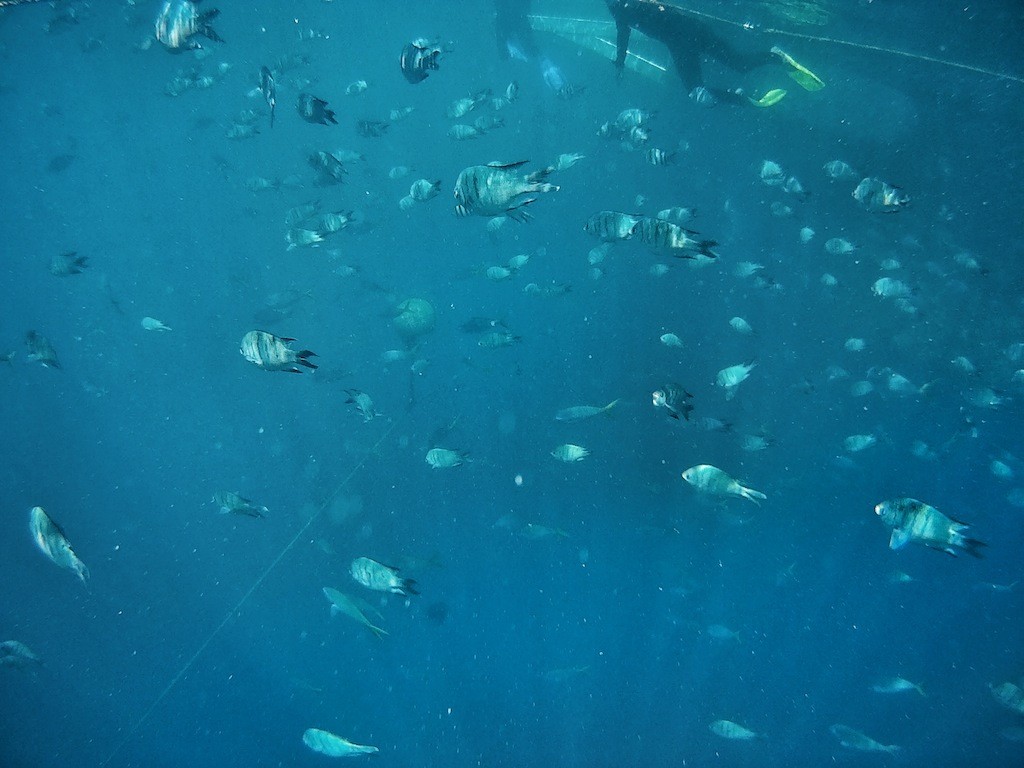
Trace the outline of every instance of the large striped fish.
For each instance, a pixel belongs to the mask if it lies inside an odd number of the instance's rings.
[[[307,359],[316,354],[309,350],[294,351],[288,345],[296,339],[285,337],[277,337],[269,332],[254,330],[245,334],[240,345],[240,352],[247,360],[268,371],[282,371],[301,373],[300,365],[314,370],[318,367]]]
[[[466,167],[458,176],[453,194],[458,202],[455,208],[456,215],[462,217],[472,215],[489,217],[503,215],[521,222],[528,220],[531,216],[522,208],[536,201],[536,197],[523,198],[525,194],[557,191],[560,187],[543,181],[554,169],[550,167],[522,176],[516,171],[528,161],[504,164],[493,162],[486,165]]]

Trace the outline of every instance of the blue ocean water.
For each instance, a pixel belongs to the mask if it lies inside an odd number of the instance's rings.
[[[0,639],[24,642],[43,663],[0,667],[0,763],[4,766],[316,766],[330,763],[301,742],[306,728],[322,728],[381,752],[354,760],[397,766],[1024,765],[1023,718],[998,703],[989,687],[1024,676],[1022,399],[1021,148],[1024,15],[1017,2],[690,3],[718,33],[750,48],[779,44],[826,81],[824,90],[805,93],[778,64],[743,76],[709,64],[708,84],[789,91],[772,109],[694,105],[671,73],[658,83],[629,70],[619,82],[610,61],[568,37],[538,32],[537,45],[583,93],[566,101],[548,91],[537,62],[505,61],[496,53],[492,3],[302,1],[220,5],[219,43],[203,40],[204,56],[169,52],[151,38],[160,2],[34,4],[0,10],[0,122],[4,132],[0,331],[0,407],[3,419]],[[529,207],[534,219],[488,232],[486,218],[454,216],[453,183],[466,166],[526,160],[535,172],[565,152],[585,155]],[[593,266],[584,222],[601,209],[651,215],[672,205],[696,208],[692,227],[717,243],[718,260],[701,265],[624,241]],[[981,560],[912,546],[895,552],[873,506],[909,495],[968,523],[986,546]],[[297,375],[259,370],[237,353],[242,335],[259,327],[317,353],[318,370]],[[512,79],[521,87],[514,103],[469,114],[498,114],[506,124],[468,142],[449,139],[448,105],[485,87],[500,95]],[[285,212],[310,200],[357,217],[318,247],[287,248]],[[39,504],[59,523],[91,574],[86,585],[48,561],[31,542],[28,510]],[[695,464],[713,464],[768,496],[763,503],[705,498],[679,477]],[[418,597],[374,594],[352,580],[348,564],[361,555],[399,567],[418,583]],[[431,302],[437,322],[400,361],[383,362],[382,352],[407,347],[392,322],[397,304],[413,296]],[[451,43],[437,72],[411,86],[397,67],[402,45],[423,36]],[[912,201],[896,214],[867,213],[850,196],[862,175],[899,185]],[[636,150],[595,134],[627,107],[652,111],[649,145]],[[358,152],[342,185],[318,186],[307,156],[345,148]],[[369,603],[386,638],[328,610],[325,585]],[[651,391],[675,381],[694,395],[691,421],[674,421],[651,405]],[[475,316],[496,319],[522,340],[489,350],[459,326]],[[829,731],[838,722],[902,749],[896,757],[848,750]],[[232,489],[270,509],[264,519],[219,514],[211,496]],[[603,2],[533,2],[536,14],[608,20]],[[328,100],[338,125],[303,123],[293,106],[300,90]],[[609,414],[570,424],[553,420],[559,408],[620,400]],[[404,210],[397,204],[417,177],[443,181],[439,197]],[[51,340],[62,368],[45,368],[27,357],[29,330]],[[261,65],[279,69],[275,127],[258,92]],[[357,121],[415,108],[378,138],[359,135]],[[731,399],[714,381],[721,368],[757,363]],[[463,466],[435,471],[423,459],[433,446],[468,452]],[[766,159],[802,183],[803,196],[762,183]],[[53,276],[49,262],[69,250],[89,258],[82,275]],[[717,719],[738,722],[764,738],[725,741],[708,729]],[[224,135],[243,110],[256,110],[258,135],[238,141]],[[367,392],[382,415],[367,422],[346,402],[346,388]],[[510,280],[493,282],[482,273],[520,253],[532,257]],[[885,275],[911,288],[903,304],[871,293]],[[871,685],[898,675],[927,693],[876,694]],[[566,465],[549,454],[563,442],[587,447],[587,459]],[[675,164],[655,167],[643,158],[649,146],[677,152]],[[821,166],[840,158],[859,174],[832,182]],[[848,435],[874,435],[876,444],[856,453],[843,447]],[[822,248],[834,236],[859,246],[845,257]],[[176,76],[194,84],[174,97],[165,91]],[[895,373],[913,382],[910,394],[889,387]],[[743,450],[748,435],[767,438],[764,451]],[[142,318],[158,318],[173,330],[145,331]],[[728,326],[734,315],[750,321],[752,336]],[[762,265],[753,277],[736,275],[742,261]],[[277,187],[253,192],[254,177]]]

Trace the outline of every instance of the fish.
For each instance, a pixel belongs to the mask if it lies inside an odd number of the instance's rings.
[[[730,319],[729,324],[735,331],[744,335],[750,335],[754,333],[752,326],[744,318],[737,316]]]
[[[369,85],[366,80],[356,80],[345,87],[345,95],[351,96],[360,95],[368,89]]]
[[[759,734],[729,720],[717,720],[709,724],[709,729],[713,734],[726,739],[747,741],[763,737]]]
[[[274,124],[276,104],[276,84],[274,75],[268,67],[262,66],[260,70],[260,84],[259,89],[270,109],[270,127],[273,128]]]
[[[823,169],[826,175],[833,180],[839,180],[849,178],[853,178],[857,176],[857,172],[846,162],[839,160],[833,160],[824,164]]]
[[[409,594],[418,595],[418,591],[414,580],[401,577],[397,568],[388,566],[366,557],[360,557],[353,560],[350,566],[350,574],[355,581],[371,590],[391,593],[405,596]]]
[[[563,153],[557,157],[553,166],[556,171],[563,171],[573,167],[586,157],[584,155],[576,153]]]
[[[87,262],[88,256],[80,256],[74,251],[60,254],[52,259],[49,265],[49,270],[52,275],[57,276],[65,276],[81,274],[88,266]]]
[[[323,151],[318,151],[308,156],[308,164],[318,172],[318,184],[325,185],[335,183],[341,183],[347,173],[341,160],[333,154]]]
[[[877,279],[871,289],[874,295],[881,298],[910,298],[913,292],[910,287],[898,279],[887,277]]]
[[[370,396],[356,389],[346,389],[345,394],[347,395],[346,404],[354,404],[364,419],[365,423],[382,414],[375,410],[373,402]]]
[[[719,371],[716,377],[716,384],[726,390],[726,398],[730,399],[734,396],[736,388],[749,377],[750,373],[755,366],[756,368],[756,363],[749,364],[739,364],[727,367]]]
[[[717,624],[712,624],[707,627],[707,634],[714,639],[719,641],[740,642],[740,633],[724,625],[715,623]]]
[[[373,624],[367,616],[368,612],[378,613],[373,608],[364,602],[351,597],[333,588],[323,587],[324,594],[331,604],[330,612],[332,617],[340,613],[348,616],[368,629],[380,638],[389,634],[387,631]]]
[[[875,512],[885,523],[893,528],[889,545],[892,550],[900,549],[908,543],[917,543],[956,556],[960,550],[976,557],[981,557],[980,548],[986,544],[965,535],[968,525],[948,517],[932,506],[912,498],[897,498],[876,504]]]
[[[786,176],[780,165],[777,162],[765,159],[762,163],[759,171],[759,175],[763,183],[769,186],[781,186],[785,181]]]
[[[221,13],[217,8],[200,12],[192,0],[167,0],[161,7],[155,23],[155,38],[171,51],[196,50],[203,48],[193,37],[202,36],[214,42],[224,42],[209,23]]]
[[[485,89],[469,96],[460,98],[451,103],[446,110],[447,117],[451,119],[460,119],[475,109],[490,98],[492,94],[491,89]]]
[[[253,138],[259,134],[259,129],[255,125],[235,123],[225,132],[225,137],[231,140],[241,140]]]
[[[89,574],[89,570],[73,550],[65,534],[58,524],[53,521],[41,507],[35,505],[30,512],[30,528],[34,540],[39,548],[52,562],[61,567],[74,571],[83,583],[87,581]]]
[[[684,420],[689,420],[689,415],[693,410],[693,406],[689,401],[694,396],[689,393],[679,384],[668,384],[652,392],[652,400],[654,407],[665,408],[670,417],[678,420],[681,415]]]
[[[356,127],[357,133],[362,136],[368,138],[380,138],[389,129],[390,123],[386,121],[378,120],[363,119],[358,121]]]
[[[564,408],[557,411],[554,417],[556,421],[571,423],[580,421],[600,415],[609,413],[612,409],[620,401],[616,399],[604,406],[597,406],[581,405]]]
[[[691,237],[697,233],[663,219],[645,217],[640,220],[633,233],[639,240],[656,252],[667,252],[678,258],[695,258],[695,253],[711,259],[717,259],[717,254],[711,250],[718,242],[711,240],[701,240]]]
[[[681,339],[674,333],[665,333],[658,338],[665,346],[676,348],[682,348],[684,345]]]
[[[861,732],[843,724],[834,724],[828,729],[839,741],[842,746],[851,749],[870,752],[885,752],[891,754],[898,752],[902,748],[897,745],[884,745],[867,736]]]
[[[0,667],[7,667],[23,669],[42,665],[42,659],[22,642],[15,640],[0,641]]]
[[[659,211],[656,215],[656,218],[674,223],[678,225],[686,224],[696,216],[695,209],[676,206]]]
[[[578,462],[590,455],[590,451],[581,446],[572,444],[563,444],[555,447],[550,454],[558,460],[568,463]]]
[[[419,179],[410,186],[409,196],[419,202],[425,202],[435,197],[439,192],[441,188],[441,180],[431,181],[427,179]]]
[[[29,350],[28,359],[38,362],[45,367],[57,369],[61,368],[55,349],[49,339],[34,331],[29,331],[26,335],[26,344]]]
[[[283,371],[295,373],[302,373],[300,366],[315,370],[318,366],[307,359],[317,354],[309,350],[294,351],[288,346],[296,339],[288,337],[278,337],[266,331],[254,330],[245,334],[240,344],[240,353],[250,362],[267,371]]]
[[[1019,714],[1024,715],[1024,690],[1010,682],[1005,682],[997,686],[990,686],[990,690],[997,701],[1005,707]]]
[[[506,331],[494,331],[483,335],[478,340],[478,346],[487,349],[496,349],[511,346],[521,341],[521,337]]]
[[[877,693],[886,694],[892,694],[910,691],[915,691],[924,697],[926,695],[922,687],[918,684],[913,683],[899,676],[883,678],[871,685],[871,690]]]
[[[584,231],[606,243],[630,239],[633,235],[642,218],[641,216],[606,210],[592,215],[584,225]]]
[[[324,125],[333,124],[337,124],[334,110],[329,109],[326,101],[307,93],[300,93],[298,97],[296,107],[301,118],[310,123]]]
[[[475,215],[488,217],[503,214],[521,223],[529,220],[530,215],[524,207],[536,201],[536,197],[522,197],[527,194],[558,191],[559,187],[544,181],[554,168],[546,168],[522,177],[517,171],[528,161],[503,164],[495,162],[485,165],[471,166],[462,170],[456,180],[454,195],[457,201],[455,212],[460,217]]]
[[[857,186],[852,193],[852,197],[867,211],[873,213],[893,213],[902,210],[910,201],[910,197],[901,189],[876,178],[865,177]]]
[[[437,447],[429,449],[425,457],[426,463],[434,469],[444,469],[457,467],[469,460],[468,454],[462,451],[448,449]]]
[[[213,495],[212,500],[221,514],[235,514],[257,518],[264,518],[269,511],[267,507],[257,504],[233,491],[218,491]]]
[[[877,438],[871,434],[857,434],[846,437],[843,443],[844,447],[847,451],[852,453],[861,451],[873,446],[877,443]]]
[[[703,464],[691,467],[682,473],[682,478],[700,492],[712,495],[736,497],[746,499],[756,504],[767,498],[765,494],[742,485],[736,480],[722,470],[710,465]]]
[[[140,322],[142,328],[149,331],[171,331],[172,329],[159,320],[148,316],[142,318],[141,323]]]
[[[379,752],[378,747],[358,745],[334,734],[324,730],[309,727],[303,734],[303,743],[312,750],[330,757],[346,757],[364,754],[373,754]]]
[[[399,62],[401,71],[406,80],[411,84],[418,84],[427,78],[430,72],[439,70],[439,58],[442,52],[447,52],[445,48],[424,38],[419,38],[406,44],[401,51]]]
[[[832,255],[847,255],[852,253],[856,250],[857,246],[845,239],[841,238],[830,238],[825,242],[824,247],[827,252]]]
[[[677,153],[675,152],[669,152],[656,148],[649,148],[644,155],[646,161],[651,165],[656,166],[666,166],[674,163]]]

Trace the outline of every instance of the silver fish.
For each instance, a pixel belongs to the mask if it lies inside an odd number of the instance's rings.
[[[155,38],[171,50],[193,50],[203,47],[192,37],[203,36],[213,41],[224,42],[209,24],[220,12],[216,9],[200,12],[191,0],[169,0],[162,5],[155,23]]]
[[[37,506],[30,511],[30,528],[34,540],[41,551],[58,566],[74,571],[84,583],[89,577],[88,569],[75,553],[63,531],[47,514],[41,507]]]
[[[403,578],[399,574],[399,569],[388,566],[366,557],[360,557],[352,561],[350,568],[350,573],[353,579],[362,585],[372,590],[402,595],[418,594],[415,580]]]
[[[879,503],[875,508],[876,514],[893,529],[889,545],[891,549],[899,549],[911,542],[920,544],[956,556],[961,550],[977,557],[981,557],[980,548],[985,544],[963,534],[970,527],[947,516],[930,505],[912,498],[897,498]]]
[[[890,213],[899,211],[910,202],[910,197],[901,189],[876,178],[868,177],[862,180],[853,191],[852,196],[866,211],[874,213]]]
[[[527,194],[557,191],[560,187],[543,181],[554,169],[548,168],[523,176],[516,172],[526,161],[505,164],[495,163],[464,168],[456,180],[454,195],[457,201],[455,211],[458,216],[476,215],[489,217],[502,214],[521,222],[528,220],[531,216],[522,208],[536,201],[536,197],[522,197]]]
[[[298,365],[315,370],[318,366],[307,359],[316,354],[309,350],[296,351],[289,348],[289,344],[296,339],[287,337],[279,337],[264,331],[254,330],[245,334],[240,345],[240,352],[245,359],[268,371],[283,371],[295,373],[302,373]]]
[[[620,401],[616,399],[604,406],[595,406],[583,405],[567,407],[558,411],[555,415],[555,420],[562,422],[575,422],[594,417],[603,414],[607,414]]]
[[[376,613],[380,616],[372,607],[362,601],[351,597],[333,588],[324,587],[322,591],[331,604],[330,612],[332,617],[340,613],[344,614],[366,627],[379,638],[389,634],[386,630],[374,625],[367,615],[368,612]]]
[[[700,492],[712,495],[744,498],[757,504],[767,498],[765,494],[743,485],[722,470],[711,465],[704,464],[691,467],[682,473],[682,478]]]
[[[356,389],[346,389],[345,394],[347,395],[346,404],[354,404],[364,419],[365,423],[382,414],[375,410],[373,402],[369,395]]]
[[[714,734],[725,739],[746,741],[755,739],[760,737],[759,734],[729,720],[717,720],[709,724],[709,730]]]
[[[230,513],[257,518],[264,518],[269,510],[266,506],[259,505],[233,491],[218,491],[212,496],[212,501],[218,508],[221,515]]]
[[[828,729],[838,739],[841,745],[847,748],[861,751],[895,753],[902,749],[897,745],[884,745],[848,726],[840,724],[834,724]]]
[[[436,447],[429,450],[425,457],[426,463],[434,469],[446,469],[460,466],[465,462],[470,460],[468,454],[462,451]]]
[[[646,245],[656,251],[665,251],[678,258],[695,258],[696,253],[714,260],[718,256],[711,249],[718,244],[712,240],[702,240],[692,237],[696,233],[664,219],[646,217],[641,219],[633,234]]]
[[[357,755],[378,753],[378,747],[358,745],[327,731],[310,727],[303,733],[303,743],[313,751],[332,757],[347,757]]]
[[[24,669],[42,664],[41,658],[23,643],[16,640],[0,641],[0,667],[8,667]]]

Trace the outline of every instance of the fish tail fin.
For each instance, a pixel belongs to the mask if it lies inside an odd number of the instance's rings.
[[[606,413],[611,411],[621,400],[617,398],[612,401],[602,408],[602,412]]]
[[[718,259],[718,254],[711,250],[719,244],[713,240],[703,240],[698,243],[698,251],[701,255],[713,259]]]
[[[301,365],[314,370],[319,367],[313,363],[307,358],[318,355],[310,350],[303,350],[297,353],[297,362]]]
[[[741,495],[745,498],[760,506],[760,501],[766,500],[767,496],[763,493],[747,487],[741,487]]]
[[[382,628],[376,626],[371,623],[367,622],[366,624],[367,628],[371,630],[377,638],[382,639],[390,634]]]

